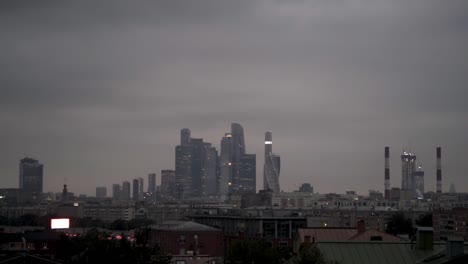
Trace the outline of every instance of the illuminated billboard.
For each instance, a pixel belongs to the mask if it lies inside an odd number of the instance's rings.
[[[69,228],[70,224],[70,219],[68,218],[64,218],[60,219],[51,219],[51,229],[62,229]]]

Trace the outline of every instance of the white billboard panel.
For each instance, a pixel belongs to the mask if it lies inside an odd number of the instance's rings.
[[[70,222],[69,218],[63,218],[61,219],[51,219],[51,229],[60,229],[69,228]]]

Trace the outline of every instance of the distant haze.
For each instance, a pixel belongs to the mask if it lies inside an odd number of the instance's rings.
[[[44,191],[60,191],[65,178],[71,192],[93,194],[96,186],[106,186],[111,194],[111,184],[143,176],[147,187],[147,173],[156,172],[159,184],[161,169],[174,169],[174,147],[179,144],[180,128],[190,128],[193,136],[212,143],[218,148],[222,136],[229,131],[231,122],[238,122],[244,127],[247,153],[257,153],[257,190],[262,186],[264,131],[271,130],[273,134],[273,151],[281,155],[282,169],[280,179],[281,189],[292,192],[303,182],[310,182],[319,193],[352,190],[364,195],[370,189],[384,190],[384,146],[391,146],[391,187],[401,187],[401,164],[399,157],[403,149],[413,151],[426,172],[426,190],[435,190],[436,168],[436,146],[442,146],[443,190],[447,191],[452,181],[459,191],[468,191],[468,0],[414,0],[289,0],[285,1],[267,0],[159,0],[155,1],[1,1],[0,7],[0,187],[18,187],[18,162],[25,154],[44,163]]]

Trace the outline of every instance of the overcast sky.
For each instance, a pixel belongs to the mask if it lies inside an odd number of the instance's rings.
[[[435,190],[435,147],[441,145],[443,153],[443,190],[447,191],[452,181],[460,192],[468,189],[468,0],[245,0],[156,0],[152,1],[1,1],[0,10],[0,188],[18,187],[18,161],[26,155],[44,162],[44,191],[61,191],[65,177],[71,192],[95,195],[95,186],[107,186],[109,195],[111,183],[117,183],[156,172],[159,184],[161,169],[174,169],[174,149],[179,142],[180,128],[191,128],[193,137],[201,137],[219,148],[220,138],[230,130],[230,122],[238,122],[244,127],[247,153],[257,153],[257,188],[263,187],[263,139],[265,130],[273,131],[273,151],[281,155],[282,167],[280,182],[281,189],[292,192],[303,182],[310,182],[319,193],[353,190],[365,195],[369,189],[384,190],[384,146],[391,146],[391,187],[401,187],[401,164],[399,157],[403,149],[414,151],[426,172],[426,190]]]

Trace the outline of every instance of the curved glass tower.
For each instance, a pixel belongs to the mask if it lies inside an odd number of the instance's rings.
[[[280,156],[272,152],[272,133],[268,131],[265,134],[265,152],[264,175],[264,190],[270,190],[274,192],[279,192],[280,190],[279,180],[280,172]]]

